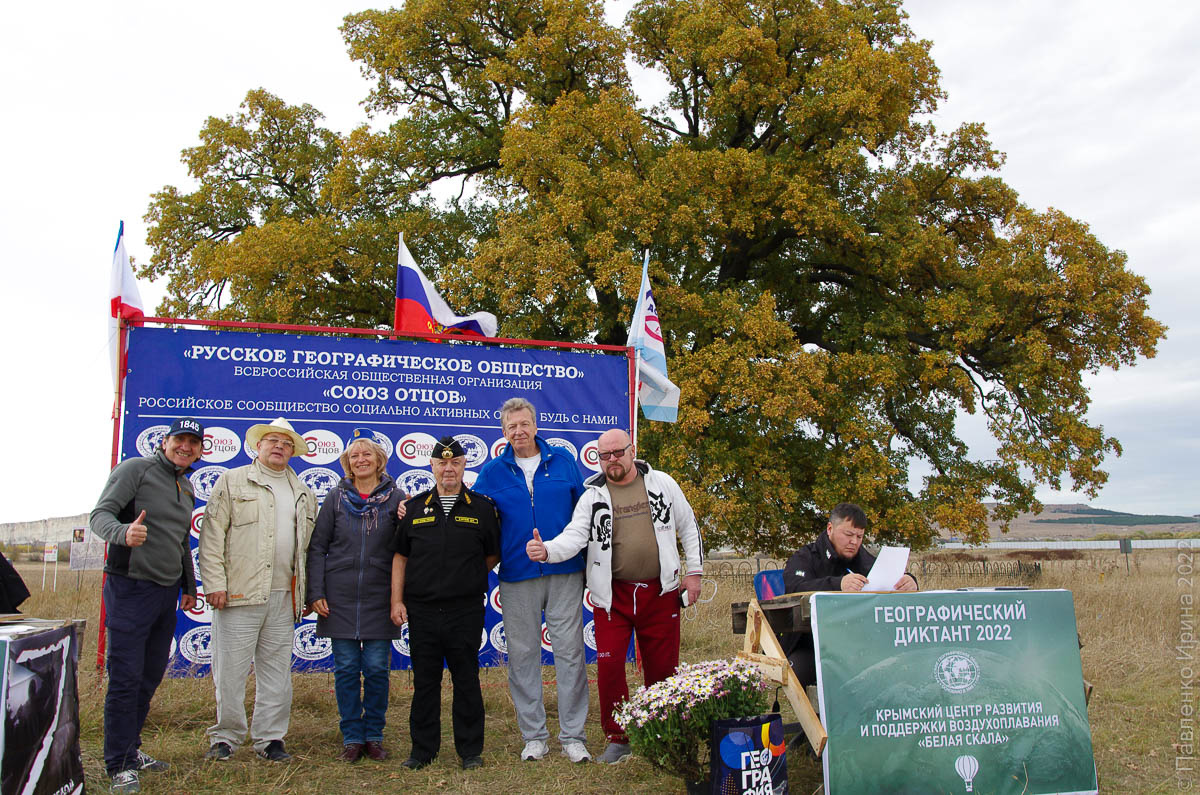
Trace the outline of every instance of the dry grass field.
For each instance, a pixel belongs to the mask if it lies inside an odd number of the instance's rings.
[[[216,765],[200,761],[207,746],[204,731],[214,718],[211,680],[166,680],[155,698],[144,734],[144,749],[173,765],[169,773],[143,775],[144,792],[230,793],[474,792],[547,793],[682,792],[682,782],[636,759],[618,766],[572,765],[556,751],[540,763],[521,763],[517,757],[522,745],[501,668],[483,671],[487,726],[483,769],[467,773],[460,771],[449,733],[449,684],[443,688],[443,755],[430,768],[412,773],[398,764],[407,753],[406,728],[411,692],[407,673],[393,673],[386,744],[394,756],[382,764],[365,760],[351,766],[333,760],[340,747],[332,674],[297,675],[288,748],[295,760],[288,765],[268,765],[243,748],[231,763]],[[1041,562],[1040,574],[994,564],[1010,562],[998,553],[972,553],[974,558],[991,562],[986,576],[960,556],[932,553],[912,561],[924,589],[1023,583],[1038,588],[1068,588],[1074,595],[1085,677],[1096,687],[1088,710],[1102,791],[1121,793],[1171,792],[1200,786],[1196,770],[1177,772],[1184,687],[1191,687],[1189,662],[1177,659],[1183,623],[1180,604],[1195,598],[1195,551],[1155,550],[1135,553],[1128,575],[1121,555],[1113,553],[1022,553],[1023,560]],[[88,624],[81,662],[79,687],[84,760],[89,790],[106,790],[101,751],[104,678],[95,668],[99,574],[89,573],[77,590],[76,575],[59,569],[58,593],[40,590],[41,567],[22,566],[34,596],[22,607],[25,614],[50,618],[87,618]],[[732,567],[710,562],[701,605],[690,610],[684,625],[682,659],[693,661],[729,656],[740,647],[742,638],[731,634],[729,603],[748,599],[753,589],[745,576],[728,576]],[[791,791],[815,793],[821,785],[821,766],[800,748],[788,754]],[[593,686],[589,746],[594,753],[603,749]],[[553,686],[547,688],[552,735],[555,731]]]

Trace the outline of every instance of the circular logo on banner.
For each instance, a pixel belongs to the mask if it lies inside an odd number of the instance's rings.
[[[305,623],[295,629],[294,636],[293,653],[302,659],[309,661],[319,660],[330,655],[332,650],[331,638],[317,637],[315,624]]]
[[[597,650],[595,635],[595,625],[594,621],[588,621],[584,626],[583,631],[584,641],[586,646],[593,651]]]
[[[478,478],[478,473],[471,470],[464,471],[463,480],[464,485],[468,488],[473,488],[474,485]]]
[[[155,425],[145,429],[136,437],[135,446],[138,453],[144,457],[151,457],[161,444],[169,429],[169,425]]]
[[[243,451],[252,461],[257,459],[257,449],[251,445],[247,439],[243,443]]]
[[[407,622],[401,626],[401,632],[400,637],[392,640],[392,646],[397,652],[406,657],[410,657],[409,636],[409,626]]]
[[[541,628],[541,645],[542,649],[548,652],[553,652],[552,644],[549,637],[547,624],[543,621]]]
[[[490,449],[491,457],[494,458],[499,458],[504,452],[507,447],[508,443],[504,437],[501,437],[493,442]]]
[[[980,673],[979,666],[972,656],[964,652],[947,652],[937,659],[934,669],[934,678],[946,692],[955,694],[967,692],[974,688],[978,681]]]
[[[210,624],[212,621],[212,610],[208,603],[203,591],[198,587],[196,597],[197,599],[195,607],[191,610],[185,611],[185,615],[190,619],[195,622],[203,624]],[[195,554],[195,549],[192,553]]]
[[[489,596],[489,600],[492,607],[496,612],[502,614],[503,612],[501,602],[499,585],[498,587],[493,588]]]
[[[299,478],[302,483],[313,491],[319,501],[323,500],[326,495],[340,480],[339,476],[332,470],[324,467],[312,467],[299,473]]]
[[[499,621],[492,629],[490,633],[490,639],[493,646],[501,653],[507,654],[507,649],[506,636],[504,630],[503,621]],[[483,635],[483,642],[480,648],[481,652],[486,647],[489,636],[489,632],[485,629]]]
[[[393,454],[394,450],[393,444],[389,437],[377,431],[372,431],[373,435],[373,440],[383,449],[386,458],[390,458]]]
[[[583,595],[583,605],[589,611],[593,613],[596,611],[596,606],[592,598],[592,594],[589,588],[585,587]]]
[[[488,457],[489,449],[480,437],[473,435],[472,434],[457,434],[453,437],[460,443],[464,450],[466,459],[466,467],[477,467],[486,461]]]
[[[548,445],[562,448],[571,454],[572,458],[578,458],[578,451],[575,446],[565,439],[558,437],[546,439]]]
[[[759,753],[749,732],[740,730],[732,730],[719,741],[717,750],[724,764],[734,770],[744,770],[749,762],[752,767],[758,767]]]
[[[205,507],[201,506],[194,509],[192,513],[190,529],[190,533],[193,538],[199,538],[202,529]],[[196,572],[198,577],[199,571],[197,566]]]
[[[344,450],[342,440],[331,431],[323,429],[315,429],[302,434],[307,446],[307,452],[299,451],[302,459],[307,463],[315,465],[324,465],[338,460]]]
[[[194,664],[210,665],[212,661],[211,634],[211,627],[206,625],[190,629],[179,638],[178,651],[185,659]]]
[[[599,472],[601,470],[598,447],[598,440],[593,440],[586,443],[583,448],[580,457],[581,462],[589,469]]]
[[[227,470],[225,466],[213,465],[202,467],[189,476],[196,498],[207,502],[217,481]]]
[[[414,468],[427,467],[431,464],[429,458],[437,441],[434,437],[426,433],[414,432],[406,435],[399,439],[395,447],[395,456],[407,465]]]
[[[436,482],[431,472],[427,470],[414,470],[403,472],[396,480],[398,486],[405,492],[414,496],[435,487]]]
[[[241,448],[241,441],[237,434],[225,427],[215,426],[205,428],[202,450],[202,461],[211,464],[222,463],[230,460],[236,456]]]

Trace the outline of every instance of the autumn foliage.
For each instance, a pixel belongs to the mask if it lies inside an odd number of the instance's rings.
[[[143,274],[170,277],[170,296],[160,311],[182,315],[373,327],[389,324],[397,232],[455,305],[497,312],[503,336],[623,343],[647,247],[674,380],[683,388],[679,424],[642,423],[639,451],[680,481],[706,525],[707,544],[782,553],[816,532],[829,506],[846,499],[865,505],[877,539],[927,545],[938,526],[973,540],[987,536],[985,501],[998,501],[1001,519],[1033,507],[1036,483],[1096,491],[1107,478],[1100,465],[1119,443],[1087,420],[1086,374],[1152,356],[1165,329],[1146,314],[1147,284],[1075,218],[1026,206],[998,174],[1003,162],[979,123],[941,132],[929,121],[941,94],[929,43],[914,38],[898,2],[641,0],[618,28],[606,24],[601,3],[567,0],[410,0],[400,9],[352,14],[342,28],[349,51],[373,85],[364,105],[375,121],[344,134],[324,129],[319,112],[254,89],[236,115],[209,119],[183,157],[197,183],[190,193],[169,186],[154,196],[148,215],[154,256]],[[984,413],[999,449],[985,461],[966,448],[954,430],[958,412]],[[918,490],[909,489],[908,466],[918,460],[933,470]],[[637,89],[665,85],[661,102],[646,105]]]

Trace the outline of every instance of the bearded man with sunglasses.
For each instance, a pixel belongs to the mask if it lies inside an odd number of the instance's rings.
[[[536,530],[525,551],[531,560],[558,563],[587,548],[586,579],[594,605],[598,687],[602,725],[609,745],[597,761],[614,764],[630,757],[628,738],[614,719],[615,706],[628,698],[626,656],[631,636],[635,632],[641,655],[645,684],[649,686],[672,675],[679,664],[680,606],[694,603],[699,595],[703,561],[703,546],[695,515],[675,480],[635,457],[636,449],[627,433],[614,427],[600,436],[598,443],[601,472],[585,480],[585,492],[576,505],[570,522],[556,538],[544,542]],[[681,564],[678,546],[682,546],[685,566]]]

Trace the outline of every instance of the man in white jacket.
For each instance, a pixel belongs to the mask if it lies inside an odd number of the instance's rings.
[[[627,737],[613,717],[615,706],[628,698],[625,662],[632,632],[636,634],[647,686],[671,676],[679,665],[680,605],[694,603],[699,594],[703,562],[701,537],[692,509],[674,479],[634,457],[636,452],[627,432],[612,428],[601,435],[597,443],[602,472],[585,481],[585,492],[575,507],[571,521],[555,539],[543,542],[536,528],[526,550],[531,560],[557,562],[567,559],[587,546],[586,579],[594,605],[598,687],[602,724],[609,744],[597,761],[615,764],[631,756]],[[676,539],[683,549],[686,565],[682,571]]]

